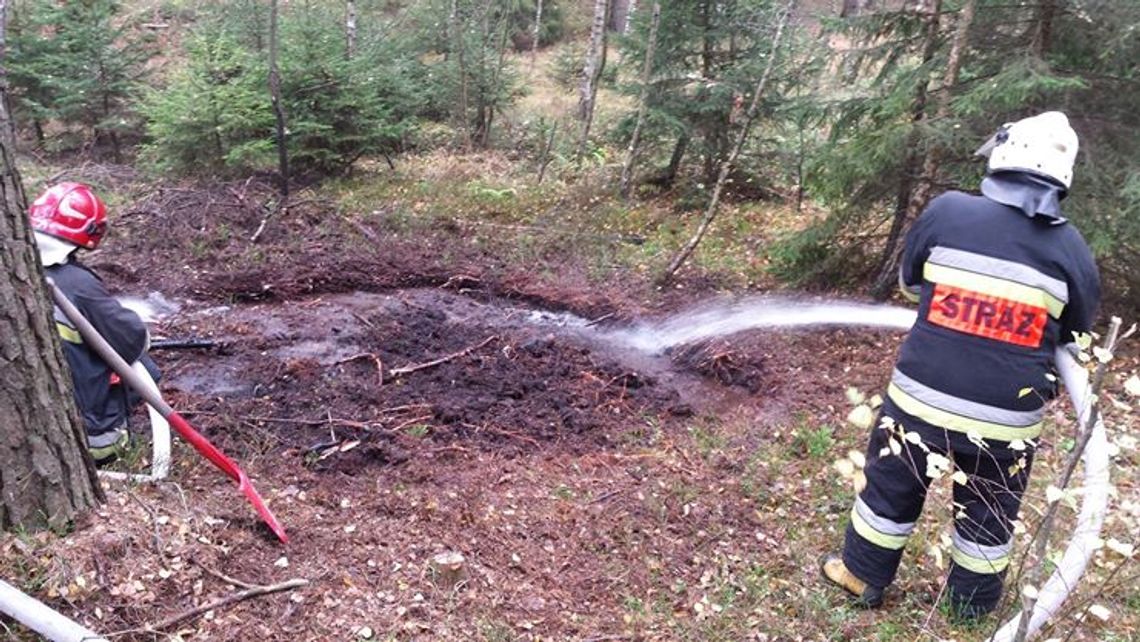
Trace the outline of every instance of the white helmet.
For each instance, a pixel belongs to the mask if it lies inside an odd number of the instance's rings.
[[[1052,111],[1006,124],[979,149],[976,154],[988,157],[987,171],[993,172],[1009,170],[1026,172],[1052,179],[1068,189],[1071,185],[1073,168],[1079,144],[1077,136],[1064,113]]]

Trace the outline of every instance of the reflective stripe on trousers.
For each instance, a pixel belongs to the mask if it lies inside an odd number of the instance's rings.
[[[1032,452],[1024,452],[1025,463],[1009,459],[1009,453],[983,452],[977,454],[948,452],[945,446],[928,437],[924,441],[931,451],[951,457],[957,469],[967,473],[967,484],[953,483],[953,499],[957,509],[952,540],[952,565],[948,583],[956,598],[978,608],[989,608],[1001,597],[1003,573],[1009,565],[1012,544],[1012,521],[1017,515],[1032,459]],[[885,587],[893,581],[907,540],[922,510],[930,480],[926,475],[927,451],[900,438],[900,455],[880,455],[892,434],[883,428],[874,428],[867,449],[865,474],[867,485],[855,500],[845,538],[844,563],[855,576],[876,587]],[[937,434],[941,430],[903,412],[888,399],[883,411],[907,432],[914,430],[924,435]]]

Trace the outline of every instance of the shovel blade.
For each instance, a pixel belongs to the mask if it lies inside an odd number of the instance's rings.
[[[171,426],[202,455],[228,476],[239,484],[239,488],[253,506],[262,519],[282,543],[286,543],[288,539],[284,529],[266,505],[248,477],[234,461],[229,458],[197,431],[178,413],[172,412],[167,418]]]
[[[242,472],[239,484],[239,488],[253,506],[263,521],[278,538],[282,544],[288,543],[288,537],[283,527],[265,503],[244,472]]]

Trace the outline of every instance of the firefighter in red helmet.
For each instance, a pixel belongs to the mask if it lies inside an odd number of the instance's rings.
[[[159,372],[147,355],[149,336],[146,326],[138,315],[120,304],[108,291],[99,276],[79,262],[76,256],[78,249],[95,250],[107,230],[106,206],[87,185],[65,182],[52,186],[33,202],[29,214],[41,263],[46,274],[128,363],[141,360],[156,379]],[[125,386],[117,382],[109,366],[84,343],[74,325],[56,307],[54,316],[71,372],[75,397],[83,418],[90,452],[97,463],[105,463],[114,459],[129,443],[130,437],[127,425],[131,407],[139,401]]]
[[[980,196],[953,191],[935,197],[908,233],[900,270],[900,285],[905,296],[919,303],[917,320],[899,352],[878,425],[872,431],[866,455],[865,485],[856,496],[841,555],[824,556],[822,575],[851,593],[858,604],[872,608],[882,603],[884,589],[893,581],[907,541],[920,515],[929,483],[953,466],[967,482],[953,484],[955,515],[947,592],[950,608],[960,616],[977,617],[996,609],[1012,554],[1013,531],[1042,424],[1045,402],[1056,394],[1053,360],[1056,348],[1091,330],[1100,296],[1099,276],[1091,252],[1078,231],[1062,215],[1060,204],[1070,188],[1079,139],[1062,112],[1047,112],[1003,126],[978,152],[989,158]]]

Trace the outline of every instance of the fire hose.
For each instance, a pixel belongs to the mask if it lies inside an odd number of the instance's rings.
[[[1073,536],[1054,572],[1040,590],[1030,618],[1027,637],[1033,636],[1052,617],[1058,613],[1063,603],[1077,584],[1100,543],[1099,537],[1106,513],[1109,491],[1109,461],[1106,431],[1099,414],[1083,454],[1085,477],[1083,499]],[[1065,348],[1058,348],[1055,354],[1055,363],[1076,410],[1080,427],[1085,426],[1093,408],[1088,373]],[[1022,614],[1018,612],[990,638],[988,642],[1011,642],[1015,637]]]

